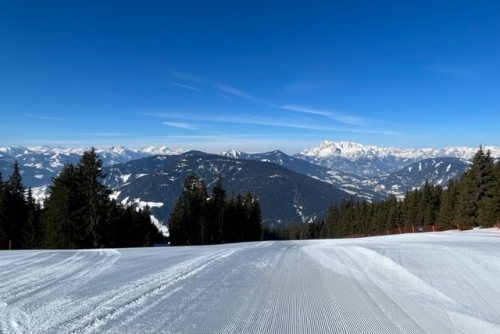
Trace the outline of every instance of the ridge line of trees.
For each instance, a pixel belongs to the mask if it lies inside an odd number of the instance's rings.
[[[122,206],[109,198],[111,191],[100,182],[106,176],[102,174],[102,162],[98,157],[94,148],[84,152],[77,165],[66,163],[49,188],[49,195],[45,200],[43,208],[34,199],[31,189],[25,191],[17,161],[14,163],[12,175],[4,183],[0,172],[0,249],[26,249],[47,248],[70,249],[116,247],[132,247],[147,246],[165,241],[163,237],[151,220],[149,208],[137,210],[129,206]]]
[[[487,227],[500,223],[500,161],[494,162],[489,151],[484,152],[481,146],[474,156],[470,167],[458,180],[449,182],[446,189],[439,185],[434,186],[426,182],[422,188],[407,191],[404,199],[398,200],[393,194],[386,200],[371,203],[350,198],[331,206],[326,220],[297,225],[282,229],[262,228],[259,201],[249,193],[245,196],[238,194],[228,201],[220,175],[214,186],[210,197],[202,179],[193,174],[186,178],[182,193],[169,219],[170,240],[172,245],[195,245],[273,239],[341,238],[351,235],[373,235],[400,228],[415,226],[433,226],[438,230],[455,228],[457,224],[463,229],[479,226]],[[118,204],[109,198],[110,191],[100,182],[104,177],[101,163],[93,148],[83,154],[78,164],[66,164],[50,186],[50,193],[42,208],[34,199],[31,189],[26,190],[22,184],[21,175],[17,161],[13,164],[13,172],[4,183],[0,172],[0,249],[43,248],[88,248],[145,246],[164,241],[163,237],[151,220],[149,209],[138,210]]]
[[[240,194],[233,196],[228,202],[222,183],[222,179],[220,175],[214,185],[211,196],[209,196],[204,182],[199,176],[192,174],[185,179],[182,192],[170,216],[168,224],[171,245],[198,245],[228,243],[262,240],[261,214],[259,201],[249,193],[244,197]]]
[[[437,230],[455,229],[459,225],[461,229],[468,229],[479,226],[488,227],[500,224],[500,161],[494,162],[489,150],[485,152],[481,146],[474,156],[471,165],[458,180],[451,180],[448,184],[446,189],[439,185],[431,185],[426,181],[422,188],[407,191],[403,200],[398,200],[393,194],[386,200],[371,203],[365,200],[360,201],[352,197],[330,207],[326,220],[313,222],[309,224],[294,224],[287,228],[265,228],[264,233],[264,239],[300,239],[341,238],[353,235],[379,235],[389,231],[422,226],[427,230],[432,226]]]

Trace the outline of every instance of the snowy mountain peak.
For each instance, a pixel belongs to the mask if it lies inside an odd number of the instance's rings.
[[[223,156],[237,159],[240,158],[242,156],[242,152],[232,149],[222,153],[220,154]]]
[[[369,156],[380,155],[385,151],[375,146],[367,146],[362,144],[350,142],[340,141],[342,142],[336,142],[324,141],[317,147],[309,149],[302,151],[301,154],[306,156],[322,158],[326,157],[337,156],[346,158],[354,160],[362,156]]]
[[[335,157],[348,159],[353,161],[362,158],[371,158],[375,157],[382,158],[392,156],[396,158],[409,159],[423,159],[439,157],[453,157],[467,159],[471,159],[477,151],[478,147],[474,148],[464,147],[449,147],[442,149],[422,148],[412,149],[389,147],[381,147],[364,145],[359,143],[341,141],[337,142],[323,141],[319,146],[301,151],[301,155],[318,159]],[[500,157],[500,147],[492,146],[482,146],[485,151],[490,150],[492,157]]]

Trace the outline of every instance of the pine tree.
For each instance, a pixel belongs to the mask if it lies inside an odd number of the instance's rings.
[[[35,200],[33,197],[31,188],[29,188],[26,203],[27,201],[27,220],[23,230],[23,248],[28,249],[33,249],[42,247],[43,232],[43,228],[40,216],[41,212],[41,208],[39,204]]]
[[[478,217],[482,199],[487,195],[487,191],[491,188],[491,179],[490,177],[493,170],[491,157],[483,151],[481,146],[473,158],[472,164],[468,170],[464,173],[460,179],[460,192],[458,202],[458,207],[456,219],[462,226],[469,227],[478,226],[479,222]]]
[[[48,248],[82,248],[89,247],[90,241],[90,237],[87,229],[81,216],[76,214],[84,204],[84,199],[80,192],[80,187],[78,183],[78,176],[76,167],[72,163],[67,163],[62,169],[58,176],[53,179],[53,183],[49,188],[49,195],[44,203],[44,211],[42,217],[44,224],[45,231],[44,238],[44,246]]]
[[[170,241],[172,245],[196,245],[208,243],[207,236],[206,206],[207,200],[207,191],[202,179],[192,173],[185,179],[182,193],[171,214],[168,225],[169,227]]]
[[[477,224],[483,226],[490,226],[494,223],[496,214],[496,205],[494,197],[495,197],[496,187],[497,181],[495,177],[494,168],[495,167],[489,149],[486,154],[482,158],[480,162],[478,181],[479,181],[478,188],[478,211]]]
[[[0,171],[0,249],[7,249],[9,242],[8,232],[7,215],[7,209],[6,188],[3,181],[2,173]]]
[[[249,227],[248,232],[247,241],[258,241],[262,239],[261,211],[259,202],[257,198],[253,198],[249,192],[247,198],[248,222]]]
[[[12,249],[17,249],[22,248],[22,232],[26,223],[27,213],[25,194],[24,193],[25,189],[22,183],[21,173],[19,167],[19,163],[15,161],[12,174],[4,185],[4,193],[3,197],[4,203],[3,213],[5,221],[3,222],[4,226],[3,230],[10,244]]]
[[[110,244],[111,238],[109,231],[110,226],[107,223],[108,221],[106,217],[105,207],[111,192],[100,182],[105,176],[102,172],[102,162],[98,157],[94,147],[88,151],[84,152],[77,167],[80,190],[84,200],[84,204],[80,209],[78,213],[82,217],[84,224],[88,229],[92,241],[89,247],[105,247]]]
[[[124,207],[109,199],[110,190],[105,187],[101,182],[104,177],[102,170],[102,162],[97,156],[94,147],[84,153],[76,166],[69,163],[65,165],[57,177],[53,178],[53,183],[49,188],[49,195],[45,201],[42,217],[44,230],[43,237],[43,246],[50,248],[66,248],[119,247],[148,246],[154,243],[163,241],[163,237],[151,221],[151,217],[148,208],[144,210],[135,210],[131,207]]]
[[[437,221],[436,225],[438,229],[447,229],[454,228],[458,209],[459,187],[458,183],[456,181],[450,180],[446,190],[442,192],[438,215],[437,216]]]
[[[224,243],[224,214],[227,208],[227,204],[226,193],[223,187],[222,182],[222,177],[219,175],[217,180],[212,190],[212,195],[208,204],[208,211],[207,215],[208,225],[209,232],[208,233],[210,239],[212,243]]]

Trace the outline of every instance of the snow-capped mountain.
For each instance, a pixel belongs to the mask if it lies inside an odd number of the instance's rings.
[[[302,159],[290,156],[281,151],[277,150],[263,153],[257,153],[249,154],[232,150],[221,154],[224,156],[235,158],[252,160],[275,163],[288,169],[308,176],[336,186],[342,190],[352,195],[370,200],[377,200],[386,197],[375,190],[372,186],[365,186],[361,183],[367,178],[353,174],[335,170],[309,162]]]
[[[51,183],[52,177],[56,176],[66,163],[71,163],[76,164],[86,149],[80,148],[64,148],[56,147],[41,146],[37,147],[14,147],[0,148],[0,171],[4,177],[10,175],[12,171],[12,166],[15,160],[22,166],[21,171],[24,184],[28,187],[42,187]],[[179,154],[183,150],[164,147],[151,147],[142,148],[128,148],[122,147],[96,148],[96,153],[103,162],[103,166],[107,166],[158,154],[164,155],[175,154]]]
[[[219,175],[221,174],[228,198],[239,193],[244,196],[248,192],[259,199],[264,224],[277,226],[294,222],[301,223],[316,219],[325,219],[331,203],[339,202],[350,195],[333,185],[291,170],[270,162],[246,159],[238,159],[195,151],[190,151],[180,155],[154,156],[115,165],[105,168],[104,172],[107,176],[103,183],[114,190],[113,197],[122,204],[138,206],[149,204],[153,215],[166,223],[181,193],[184,180],[189,174],[193,173],[203,178],[209,193]]]
[[[429,148],[417,149],[408,149],[392,147],[382,147],[363,145],[358,143],[346,142],[336,142],[324,141],[317,147],[304,150],[300,153],[295,155],[295,157],[320,165],[340,171],[352,173],[356,174],[360,176],[371,177],[398,171],[406,166],[424,159],[443,157],[453,157],[468,160],[472,159],[478,148],[460,147],[449,147],[441,149],[433,149]],[[492,146],[482,146],[485,151],[489,150],[492,157],[500,158],[500,147]]]
[[[444,189],[450,180],[455,180],[459,178],[470,165],[469,161],[463,159],[451,157],[443,157],[441,158],[434,158],[424,159],[407,166],[400,170],[392,173],[379,176],[366,180],[362,181],[360,187],[365,187],[373,189],[377,192],[384,195],[393,194],[398,197],[402,197],[409,190],[417,189],[422,187],[426,181],[434,185],[441,185]]]
[[[286,212],[296,212],[285,217],[299,221],[315,216],[319,209],[310,204],[315,201],[319,203],[326,199],[325,210],[332,201],[322,183],[341,191],[346,196],[351,195],[371,201],[385,198],[389,194],[403,196],[406,191],[423,186],[426,179],[432,184],[445,186],[449,180],[458,178],[466,169],[470,160],[478,150],[473,148],[417,149],[382,148],[346,142],[323,142],[320,146],[307,150],[294,156],[290,156],[278,150],[262,153],[246,153],[232,150],[216,155],[193,151],[182,154],[182,149],[148,147],[140,149],[117,147],[95,150],[105,166],[120,166],[105,171],[108,175],[106,181],[118,201],[139,206],[147,204],[161,213],[158,217],[165,218],[171,205],[176,202],[183,180],[189,170],[205,176],[211,183],[222,170],[229,179],[227,186],[230,191],[244,192],[262,187],[254,193],[262,197],[264,187],[270,193],[276,193],[275,200],[288,199],[286,203],[266,201],[272,209],[280,214],[273,214],[268,217],[269,221],[275,221]],[[0,148],[0,170],[4,180],[11,174],[13,162],[18,161],[25,187],[31,187],[35,198],[42,201],[52,180],[67,162],[77,163],[85,149],[73,149],[41,146],[32,148],[18,147]],[[291,194],[308,193],[290,207]],[[485,146],[493,157],[500,157],[500,148]],[[278,166],[281,171],[274,177],[269,166]],[[294,177],[284,177],[282,169],[294,173]],[[167,186],[176,191],[161,194]],[[297,184],[297,173],[306,177]],[[259,177],[267,177],[274,182],[264,182]],[[133,172],[126,169],[133,165]],[[303,184],[308,186],[307,190],[302,189]],[[238,170],[245,166],[244,173]],[[198,158],[192,162],[194,154]],[[307,205],[302,200],[307,197]]]

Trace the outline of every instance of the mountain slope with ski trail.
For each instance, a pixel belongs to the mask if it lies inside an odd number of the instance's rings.
[[[0,333],[298,333],[500,333],[500,231],[492,228],[460,232],[422,233],[359,239],[263,242],[193,247],[166,247],[134,249],[1,251],[0,256]]]

